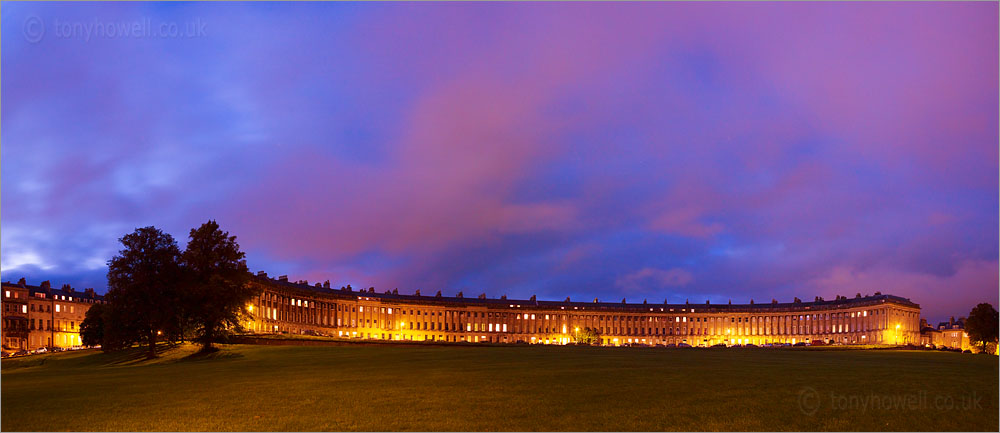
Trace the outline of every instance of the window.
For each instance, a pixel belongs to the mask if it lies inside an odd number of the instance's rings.
[[[55,310],[57,313],[60,312],[60,306],[61,308],[60,304],[56,304],[55,306]]]

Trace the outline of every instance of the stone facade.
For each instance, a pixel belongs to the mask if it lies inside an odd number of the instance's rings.
[[[668,304],[550,301],[496,299],[415,295],[351,291],[301,283],[289,283],[286,278],[271,279],[261,272],[253,281],[261,293],[248,305],[253,317],[246,325],[254,333],[312,334],[365,339],[467,342],[566,344],[573,341],[577,333],[586,328],[597,329],[602,345],[655,345],[686,344],[695,346],[813,342],[852,344],[920,344],[919,306],[905,298],[881,294],[805,302],[729,305]]]
[[[2,342],[4,351],[35,350],[43,347],[50,348],[68,348],[82,345],[79,334],[79,327],[91,305],[103,302],[103,297],[97,294],[91,289],[79,292],[66,285],[59,289],[54,289],[45,281],[39,286],[26,285],[23,279],[17,283],[2,282],[3,316]]]

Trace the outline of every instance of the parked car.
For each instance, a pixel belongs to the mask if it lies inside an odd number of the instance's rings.
[[[678,343],[677,346],[678,347],[688,348],[692,347],[692,346],[686,343]]]
[[[808,345],[804,342],[798,342],[793,345],[794,346],[798,347],[803,346],[805,346]]]

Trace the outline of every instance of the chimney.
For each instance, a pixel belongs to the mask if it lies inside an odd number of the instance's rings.
[[[483,293],[478,296],[478,299],[486,299],[486,297],[485,293]]]
[[[502,295],[501,298],[502,300],[506,300],[507,298],[506,294]]]
[[[536,296],[533,294],[529,300],[532,302],[536,302]]]
[[[331,285],[330,281],[328,280],[327,280],[323,283],[322,287],[326,289],[330,289]]]
[[[288,276],[286,275],[282,275],[278,277],[278,281],[287,282],[288,282]]]
[[[563,301],[566,302],[570,302],[570,298],[568,295],[567,298]]]
[[[455,296],[458,298],[463,298],[464,296],[463,292],[461,291]]]
[[[21,288],[25,288],[26,286],[26,281],[23,277],[18,280],[18,284]]]
[[[257,276],[257,277],[262,278],[268,278],[268,276],[267,272],[263,271],[258,271]]]
[[[442,297],[442,293],[439,289],[436,293],[435,297],[437,298],[441,298]]]
[[[421,296],[420,290],[418,288],[415,292],[415,296]]]
[[[42,282],[40,286],[43,289],[47,289],[45,290],[51,289],[51,285],[50,281],[46,280]]]
[[[393,296],[394,295],[398,295],[398,288],[394,288],[392,291]]]

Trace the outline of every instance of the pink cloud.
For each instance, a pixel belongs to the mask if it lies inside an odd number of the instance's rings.
[[[690,272],[680,268],[663,269],[651,268],[647,267],[618,278],[615,285],[626,292],[635,293],[645,293],[650,292],[655,293],[665,288],[672,287],[679,287],[687,285],[694,281],[694,277]]]
[[[953,315],[967,314],[979,302],[989,302],[996,306],[998,302],[996,287],[1000,287],[1000,267],[997,260],[966,260],[961,263],[954,275],[944,276],[934,275],[922,272],[908,271],[883,265],[865,269],[847,266],[834,267],[824,274],[809,281],[803,285],[804,292],[821,294],[831,298],[838,294],[853,297],[855,293],[872,294],[876,291],[909,297],[913,301],[922,304],[922,316],[937,320]]]

